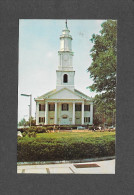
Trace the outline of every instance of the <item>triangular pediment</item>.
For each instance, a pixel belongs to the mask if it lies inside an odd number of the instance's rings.
[[[76,89],[74,89],[74,92],[81,97],[87,100],[92,101],[93,101],[93,99],[87,95],[80,91]]]
[[[50,96],[48,96],[48,99],[82,99],[80,96],[73,91],[67,88],[62,88],[64,89],[61,89],[57,91],[53,92],[55,93],[50,94]]]
[[[51,94],[52,94],[57,90],[55,89],[53,90],[52,90],[34,99],[37,100],[42,100],[46,98]]]

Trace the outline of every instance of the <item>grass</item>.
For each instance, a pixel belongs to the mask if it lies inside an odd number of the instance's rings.
[[[70,141],[74,143],[77,142],[86,142],[86,143],[90,141],[95,139],[96,140],[103,140],[104,138],[110,140],[115,140],[115,132],[89,132],[77,133],[73,132],[71,133],[65,132],[62,132],[58,133],[40,133],[36,135],[38,136],[34,138],[30,138],[27,136],[21,139],[21,141],[27,142],[28,141],[32,142],[33,141],[35,140],[43,142],[48,142],[52,141],[55,142],[59,141],[64,143],[69,141],[70,143]]]

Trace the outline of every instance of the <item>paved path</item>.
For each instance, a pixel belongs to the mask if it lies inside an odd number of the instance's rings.
[[[24,173],[45,174],[115,174],[115,160],[107,160],[105,161],[99,161],[93,162],[79,163],[55,164],[35,165],[18,165],[17,168],[17,173]],[[76,165],[79,167],[83,166],[85,168],[77,168]],[[91,167],[95,165],[96,167]]]

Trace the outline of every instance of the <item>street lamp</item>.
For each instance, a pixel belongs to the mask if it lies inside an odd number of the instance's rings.
[[[31,123],[32,109],[32,94],[28,95],[29,94],[20,94],[23,96],[30,97],[30,101],[29,110],[29,117],[30,125],[31,127]]]
[[[31,118],[30,113],[31,113],[30,109],[30,105],[28,105],[29,109],[29,126],[31,126]]]

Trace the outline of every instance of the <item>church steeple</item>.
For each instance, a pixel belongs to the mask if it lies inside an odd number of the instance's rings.
[[[59,57],[59,64],[58,69],[61,70],[61,69],[63,70],[64,69],[71,70],[73,69],[72,64],[72,58],[73,54],[72,49],[72,36],[70,34],[70,30],[68,28],[67,23],[67,19],[65,23],[66,24],[65,27],[66,28],[62,30],[62,35],[60,37],[60,50],[58,51]]]
[[[67,18],[65,24],[66,22],[66,29],[68,29],[67,22]]]
[[[67,20],[66,18],[65,25],[65,29],[62,30],[62,35],[60,37],[60,50],[58,51],[59,57],[59,64],[57,72],[57,86],[64,87],[74,88],[74,75],[75,71],[73,69],[73,65],[72,60],[73,60],[72,43],[72,36],[70,34],[70,30],[68,28],[67,24]],[[61,72],[63,74],[58,74]]]

